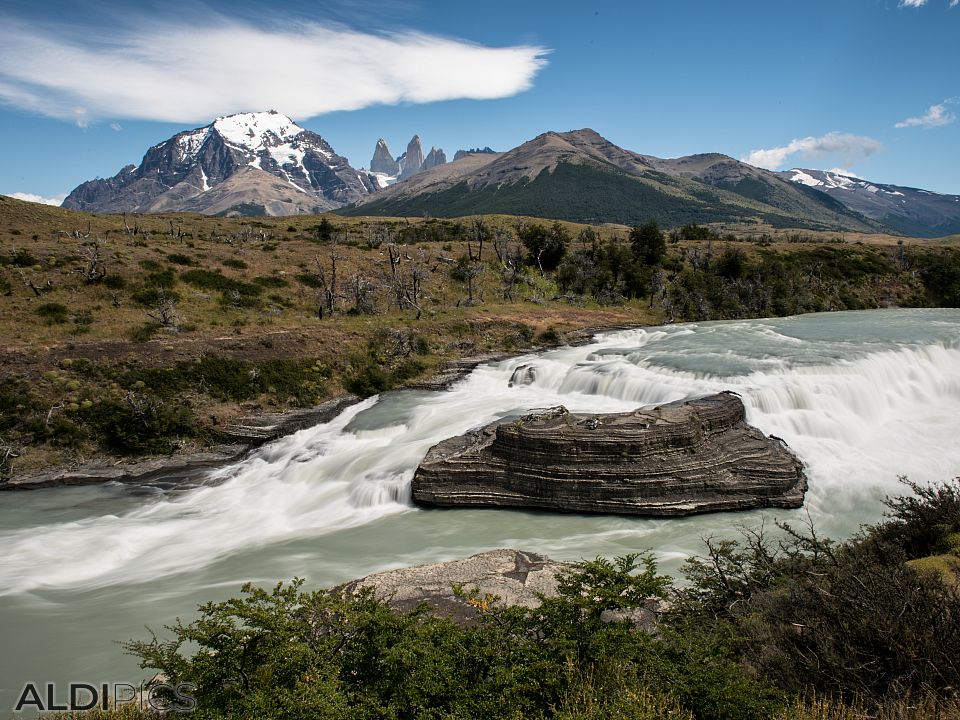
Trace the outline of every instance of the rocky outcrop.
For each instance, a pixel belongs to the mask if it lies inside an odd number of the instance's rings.
[[[163,489],[184,488],[202,484],[208,471],[240,459],[251,449],[245,444],[219,446],[207,451],[129,462],[91,462],[76,468],[59,468],[27,474],[20,474],[0,482],[0,491],[27,490],[55,487],[101,484],[112,482],[146,486]]]
[[[400,166],[397,160],[394,159],[385,140],[381,137],[377,143],[370,165],[370,171],[378,173],[382,173],[389,176],[397,176],[400,171]]]
[[[540,604],[537,592],[549,597],[557,594],[557,573],[570,569],[571,565],[554,561],[535,553],[509,549],[496,549],[459,560],[384,571],[354,581],[340,588],[350,594],[364,587],[372,588],[376,596],[400,610],[411,610],[421,603],[426,603],[437,613],[452,617],[459,621],[468,621],[476,616],[476,607],[457,595],[453,590],[453,586],[460,586],[467,592],[478,590],[477,596],[496,595],[502,604],[535,607]]]
[[[476,154],[496,154],[496,152],[488,146],[483,147],[485,148],[475,148],[466,150],[464,149],[457,150],[453,159],[454,162],[469,155]]]
[[[421,171],[424,160],[424,154],[422,144],[419,135],[414,135],[408,145],[402,161],[402,169],[399,178],[403,180]]]
[[[512,549],[495,549],[462,559],[391,570],[372,574],[335,589],[351,596],[363,588],[371,588],[375,596],[400,611],[410,611],[425,602],[435,614],[451,618],[458,623],[470,625],[476,621],[481,607],[499,606],[540,607],[541,598],[557,597],[560,574],[576,569],[574,564],[555,561],[536,553]],[[642,606],[603,611],[600,618],[605,622],[629,622],[637,629],[652,633],[658,632],[657,617],[667,607],[662,600],[651,598]],[[460,588],[463,594],[458,594],[454,588]]]
[[[432,147],[430,151],[425,158],[421,167],[421,171],[425,171],[435,167],[446,163],[446,157],[443,150]]]
[[[331,421],[344,410],[360,400],[355,395],[347,394],[312,407],[239,419],[223,428],[221,432],[233,442],[228,445],[221,445],[206,451],[139,460],[102,462],[92,461],[72,468],[59,468],[33,473],[20,474],[0,481],[0,490],[28,490],[51,487],[99,484],[114,482],[165,489],[182,489],[207,482],[207,471],[239,460],[255,447],[306,428]]]
[[[802,464],[781,439],[766,436],[745,422],[745,410],[737,394],[722,393],[709,397],[616,414],[574,414],[561,407],[536,412],[519,419],[500,421],[442,442],[431,448],[416,472],[412,486],[413,501],[424,506],[461,507],[490,506],[545,509],[576,512],[666,516],[763,507],[800,507],[807,486]]]

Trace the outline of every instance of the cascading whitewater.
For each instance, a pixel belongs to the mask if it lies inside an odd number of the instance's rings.
[[[555,350],[480,367],[447,392],[396,392],[351,407],[334,420],[275,442],[247,460],[212,473],[207,486],[115,510],[107,497],[91,510],[79,509],[53,523],[36,512],[30,523],[13,520],[9,507],[0,508],[0,594],[12,595],[45,588],[89,588],[141,582],[185,572],[199,572],[213,562],[298,539],[329,537],[403,512],[412,526],[423,516],[409,505],[409,484],[417,464],[435,442],[499,418],[561,403],[574,412],[614,412],[732,389],[742,396],[750,424],[785,439],[807,464],[811,484],[806,509],[828,532],[851,532],[859,522],[876,519],[883,495],[897,491],[896,474],[933,481],[957,474],[960,463],[960,348],[960,311],[909,310],[830,314],[774,320],[687,325],[607,333],[588,346]],[[566,555],[591,555],[589,531],[572,539]],[[647,547],[658,548],[656,525],[637,525]],[[560,529],[542,550],[564,546]],[[525,365],[536,369],[511,385],[516,370]],[[713,519],[690,528],[718,527],[723,524]],[[6,494],[5,506],[16,505],[19,495]],[[442,521],[454,527],[460,520],[452,513]],[[432,552],[441,557],[446,549],[439,544]]]

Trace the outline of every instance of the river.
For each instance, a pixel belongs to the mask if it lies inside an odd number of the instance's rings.
[[[822,535],[845,537],[882,516],[884,496],[900,492],[899,475],[931,483],[960,474],[960,310],[917,309],[816,314],[781,319],[687,324],[603,333],[588,345],[558,349],[482,366],[446,391],[397,391],[354,405],[332,421],[279,440],[241,462],[211,473],[204,486],[178,491],[116,485],[0,493],[0,713],[13,706],[25,682],[137,682],[146,675],[116,642],[146,636],[145,624],[157,630],[177,617],[194,618],[197,604],[235,594],[246,580],[267,584],[300,575],[310,587],[328,586],[386,568],[455,558],[497,547],[517,547],[568,560],[652,550],[665,572],[677,573],[684,557],[702,550],[702,537],[732,535],[738,528],[776,519],[801,522],[809,515]],[[810,489],[803,509],[711,514],[678,519],[649,519],[488,510],[418,510],[409,504],[409,484],[418,461],[435,442],[498,418],[563,403],[570,411],[618,411],[726,390],[741,394],[751,423],[786,440],[808,466]],[[534,382],[509,386],[515,368],[526,364],[536,367]]]

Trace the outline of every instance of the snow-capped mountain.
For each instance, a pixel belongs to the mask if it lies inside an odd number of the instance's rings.
[[[75,188],[64,201],[63,207],[98,212],[125,212],[193,211],[208,214],[259,214],[278,215],[325,211],[360,200],[378,188],[368,173],[357,171],[320,136],[304,129],[281,113],[270,111],[238,114],[219,118],[207,126],[183,132],[149,149],[138,166],[127,166],[112,178],[88,181]]]
[[[899,232],[909,235],[923,237],[938,237],[960,233],[960,196],[940,194],[920,189],[872,182],[841,171],[826,171],[806,169],[794,169],[779,174],[789,180],[825,192],[848,208]]]

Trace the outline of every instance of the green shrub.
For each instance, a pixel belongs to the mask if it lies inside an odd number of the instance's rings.
[[[195,436],[198,430],[189,406],[179,402],[166,402],[154,396],[131,393],[124,399],[104,399],[89,408],[80,410],[79,415],[98,435],[101,443],[109,449],[122,454],[167,453],[173,449],[178,438]]]
[[[236,269],[247,269],[248,266],[246,262],[240,259],[228,258],[221,261],[224,266]]]
[[[130,338],[133,342],[140,343],[144,343],[149,341],[164,327],[158,322],[152,320],[133,329],[130,333]],[[148,306],[152,306],[150,303]]]
[[[11,255],[9,262],[9,264],[15,267],[32,267],[39,264],[39,260],[35,257],[25,248],[20,248]]]
[[[373,359],[364,357],[354,359],[348,367],[344,375],[344,386],[350,392],[360,397],[368,397],[382,393],[392,388],[394,384],[391,374],[386,371]]]
[[[146,308],[155,308],[162,298],[174,300],[179,300],[179,294],[171,290],[155,286],[142,287],[133,292],[131,296],[135,303]]]
[[[167,255],[167,260],[172,263],[184,266],[191,266],[196,264],[193,258],[187,255],[180,253],[172,253]]]
[[[45,324],[49,325],[58,324],[63,324],[68,321],[69,313],[68,308],[63,304],[52,302],[40,304],[36,309],[36,313],[43,319]]]

